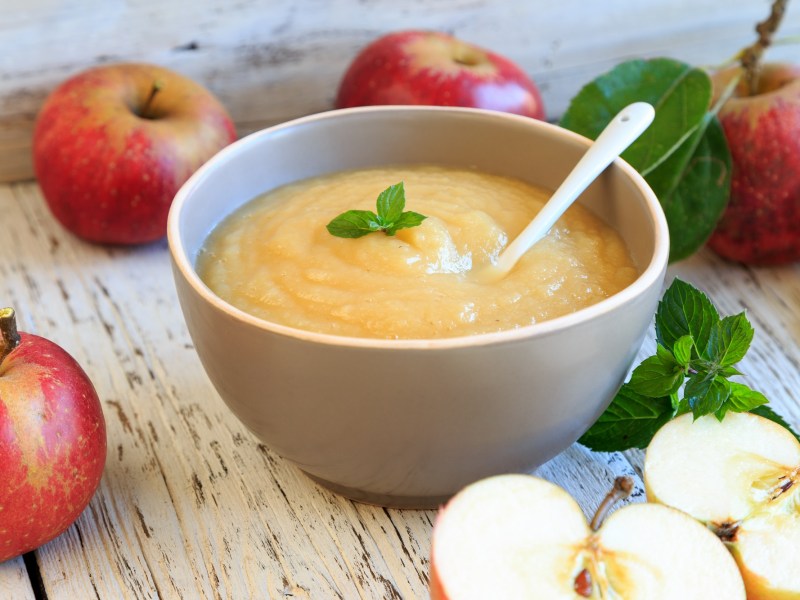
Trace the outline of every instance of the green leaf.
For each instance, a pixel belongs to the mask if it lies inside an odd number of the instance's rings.
[[[718,374],[725,377],[731,377],[739,375],[743,375],[744,374],[733,366],[727,366],[719,369]]]
[[[694,343],[692,337],[689,335],[684,335],[677,339],[673,345],[673,353],[675,361],[680,365],[684,367],[688,366],[692,356],[692,352],[694,348]]]
[[[631,448],[643,448],[647,446],[655,433],[661,426],[672,418],[673,412],[669,397],[655,398],[648,398],[632,391],[627,385],[623,385],[609,406],[596,422],[578,441],[594,451],[619,451]]]
[[[748,411],[766,418],[786,428],[800,442],[800,436],[779,414],[772,410],[769,406],[765,404]]]
[[[673,350],[676,341],[685,336],[690,336],[694,343],[694,347],[703,351],[707,348],[712,328],[720,319],[718,312],[707,296],[689,284],[676,278],[664,294],[658,306],[655,318],[656,334],[657,341],[668,349]]]
[[[388,228],[398,220],[402,214],[405,206],[405,198],[404,183],[400,182],[389,187],[380,193],[376,201],[377,209],[377,214],[381,223]]]
[[[327,230],[334,236],[346,238],[358,238],[373,232],[382,231],[392,237],[398,229],[413,227],[418,225],[427,217],[411,211],[404,212],[405,202],[405,194],[403,181],[387,188],[380,193],[376,201],[377,214],[370,211],[360,210],[349,210],[335,217],[327,226]]]
[[[641,101],[648,102],[656,108],[656,115],[652,124],[621,156],[639,171],[650,168],[672,152],[682,141],[687,133],[700,123],[709,106],[712,95],[712,86],[707,74],[684,63],[666,58],[658,58],[650,60],[632,60],[623,63],[583,87],[572,100],[560,123],[564,127],[594,140],[616,114],[630,103]]]
[[[624,384],[608,408],[579,441],[596,451],[614,451],[646,446],[659,427],[672,418],[690,412],[695,418],[712,413],[722,421],[727,412],[751,412],[767,417],[787,428],[800,442],[800,436],[779,416],[767,406],[767,397],[743,384],[728,381],[728,377],[742,374],[730,364],[743,358],[752,340],[752,328],[743,313],[722,319],[708,297],[691,285],[676,278],[662,296],[655,318],[657,341],[656,354],[646,359],[634,369],[629,382]],[[697,356],[698,347],[702,349],[702,356]],[[678,396],[682,387],[683,397]]]
[[[692,410],[695,419],[708,414],[716,413],[728,399],[731,393],[730,382],[725,378],[706,373],[698,373],[689,378],[684,390],[684,396]]]
[[[730,153],[722,128],[717,119],[709,113],[708,119],[695,130],[692,137],[686,140],[670,157],[644,176],[658,198],[664,210],[670,233],[670,262],[674,262],[688,257],[698,250],[709,238],[727,205],[730,193],[731,170],[732,166]]]
[[[730,382],[730,396],[725,404],[732,412],[749,412],[756,408],[765,404],[768,402],[767,398],[761,393],[750,388],[742,383]]]
[[[731,161],[726,139],[717,119],[709,110],[713,87],[710,79],[704,71],[673,59],[658,58],[649,60],[634,60],[625,62],[586,85],[572,100],[559,124],[594,140],[606,124],[626,105],[636,101],[650,102],[657,110],[653,124],[621,155],[645,177],[664,209],[670,232],[670,262],[687,257],[701,247],[711,234],[728,201],[730,182]]]
[[[393,226],[386,229],[386,233],[389,235],[395,235],[396,230],[406,228],[415,227],[422,223],[427,217],[418,213],[412,211],[408,211],[403,213],[394,223]]]
[[[652,398],[667,396],[678,391],[684,380],[685,376],[684,371],[669,352],[661,346],[658,347],[659,353],[646,359],[632,372],[628,387],[638,394]]]
[[[754,333],[752,326],[743,312],[736,315],[723,318],[713,326],[710,333],[707,352],[708,359],[720,367],[729,367],[739,362],[743,358],[750,346]]]
[[[338,237],[347,238],[358,238],[381,229],[378,220],[377,215],[371,211],[359,210],[351,210],[343,213],[334,218],[326,227],[330,234]]]

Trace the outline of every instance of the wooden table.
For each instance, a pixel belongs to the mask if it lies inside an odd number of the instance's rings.
[[[50,215],[34,182],[0,186],[0,305],[16,307],[21,329],[48,337],[68,350],[90,374],[103,404],[108,430],[108,458],[103,480],[89,507],[68,531],[32,554],[0,564],[0,597],[14,599],[219,598],[410,599],[427,597],[430,537],[435,511],[393,510],[353,503],[318,486],[252,436],[229,412],[205,376],[188,335],[175,297],[166,242],[135,249],[97,247],[81,242],[61,229]],[[800,388],[800,267],[752,269],[729,264],[705,252],[670,268],[669,279],[677,275],[707,291],[724,315],[746,310],[757,331],[752,349],[741,365],[748,384],[764,392],[791,423],[800,427],[800,406],[794,396]],[[536,471],[539,475],[559,483],[575,496],[586,512],[592,512],[617,474],[631,474],[638,485],[632,501],[642,501],[641,451],[597,455],[576,444]],[[642,349],[643,355],[654,350],[652,330]]]

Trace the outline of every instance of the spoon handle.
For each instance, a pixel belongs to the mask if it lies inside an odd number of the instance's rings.
[[[498,258],[495,268],[503,273],[509,271],[523,254],[545,235],[563,213],[597,176],[650,125],[655,115],[655,109],[649,104],[642,101],[628,105],[617,114],[597,138],[545,205],[531,222],[509,245]]]

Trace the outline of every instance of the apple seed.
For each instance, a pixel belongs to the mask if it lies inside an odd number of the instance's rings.
[[[579,595],[587,598],[591,597],[593,589],[593,584],[590,572],[584,568],[576,577],[574,583],[574,591]]]

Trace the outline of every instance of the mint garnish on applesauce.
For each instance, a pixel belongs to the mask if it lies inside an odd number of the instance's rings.
[[[383,231],[386,235],[393,236],[398,229],[414,227],[419,225],[428,217],[412,211],[404,211],[405,205],[405,194],[403,181],[389,187],[379,194],[376,204],[377,213],[366,210],[349,210],[335,217],[326,227],[332,235],[344,238],[358,238],[374,232]]]

